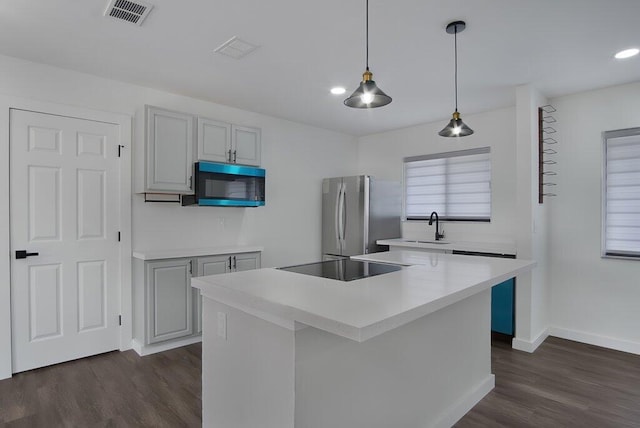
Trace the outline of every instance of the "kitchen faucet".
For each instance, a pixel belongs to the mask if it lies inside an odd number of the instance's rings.
[[[444,233],[439,233],[439,218],[437,212],[433,211],[430,216],[429,223],[427,224],[432,225],[433,223],[433,218],[435,214],[436,227],[435,234],[435,240],[437,241],[444,237]]]

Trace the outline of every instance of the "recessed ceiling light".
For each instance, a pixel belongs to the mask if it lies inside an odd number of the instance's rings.
[[[618,59],[623,59],[631,57],[637,55],[640,51],[640,50],[636,48],[633,48],[629,49],[623,50],[615,54],[615,58]]]
[[[343,87],[333,87],[335,88],[331,88],[330,92],[335,95],[340,95],[345,93],[346,91],[347,90]]]

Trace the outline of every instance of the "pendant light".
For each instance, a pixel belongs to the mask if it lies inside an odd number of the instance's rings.
[[[447,34],[454,34],[455,69],[455,110],[452,118],[446,127],[439,132],[439,135],[445,137],[462,137],[470,135],[475,132],[465,124],[460,118],[460,114],[458,111],[457,77],[457,34],[463,31],[466,27],[465,21],[455,21],[447,25],[446,30]]]
[[[392,101],[392,98],[385,94],[382,90],[377,87],[376,83],[372,79],[373,74],[369,71],[368,56],[369,58],[368,36],[369,32],[368,29],[369,25],[368,10],[368,0],[366,0],[366,70],[363,74],[363,79],[358,88],[353,93],[351,96],[344,100],[344,104],[349,107],[356,108],[375,108],[384,106],[388,104]]]

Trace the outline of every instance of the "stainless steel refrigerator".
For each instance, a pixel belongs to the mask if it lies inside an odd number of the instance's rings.
[[[400,238],[401,195],[399,183],[395,182],[377,180],[367,175],[329,178],[323,179],[322,223],[322,247],[323,259],[327,260],[380,251],[386,249],[375,244],[378,239]]]

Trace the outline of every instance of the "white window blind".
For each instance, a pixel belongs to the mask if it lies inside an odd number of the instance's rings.
[[[609,256],[640,257],[640,128],[605,132],[604,137],[605,163],[604,168],[605,170],[603,188],[604,195],[603,200],[603,250],[604,254]]]
[[[490,147],[475,149],[405,158],[404,163],[404,212],[407,220],[421,220],[428,219],[432,211],[436,211],[442,220],[489,221],[491,216],[491,168]]]

